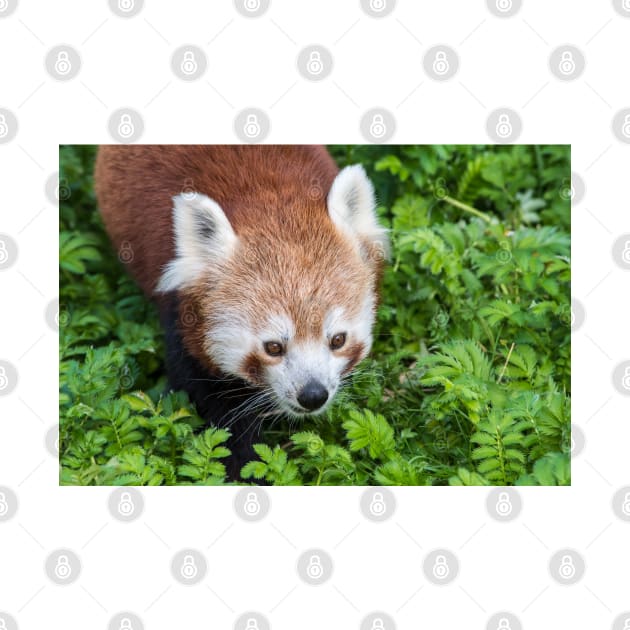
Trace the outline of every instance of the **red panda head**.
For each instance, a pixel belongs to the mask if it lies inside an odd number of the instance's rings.
[[[380,273],[388,248],[387,231],[376,223],[374,189],[361,166],[350,166],[337,173],[326,199],[291,195],[287,199],[261,198],[259,206],[239,215],[238,207],[230,208],[230,220],[220,205],[202,193],[186,193],[174,197],[175,258],[167,265],[156,290],[163,292],[178,290],[181,310],[190,310],[193,315],[182,333],[187,349],[210,368],[259,386],[269,402],[287,414],[301,415],[323,411],[337,393],[341,380],[370,351]],[[282,210],[269,204],[284,203]]]

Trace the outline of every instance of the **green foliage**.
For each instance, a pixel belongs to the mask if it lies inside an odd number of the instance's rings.
[[[385,272],[372,355],[359,366],[326,415],[296,427],[282,421],[263,431],[255,460],[245,465],[241,475],[253,483],[335,485],[570,485],[570,203],[563,191],[570,174],[570,152],[567,146],[332,146],[331,151],[340,166],[358,162],[364,164],[377,190],[380,220],[391,229],[393,257]],[[66,194],[60,204],[60,441],[61,481],[65,484],[224,484],[227,431],[205,426],[182,392],[166,393],[162,335],[154,310],[124,272],[105,235],[95,203],[91,173],[94,156],[93,147],[61,147],[60,178]]]

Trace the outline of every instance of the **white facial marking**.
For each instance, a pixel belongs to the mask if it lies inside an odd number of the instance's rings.
[[[205,335],[204,348],[207,354],[220,369],[227,374],[239,375],[245,358],[255,349],[259,339],[252,331],[247,322],[237,316],[226,315],[222,320],[217,321]]]
[[[280,341],[285,343],[294,337],[295,333],[294,324],[288,316],[276,314],[268,318],[265,327],[258,335],[262,342],[263,343],[267,341]]]

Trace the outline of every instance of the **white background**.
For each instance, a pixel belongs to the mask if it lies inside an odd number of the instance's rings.
[[[616,266],[610,253],[614,239],[630,229],[628,222],[630,151],[611,131],[613,114],[629,105],[630,19],[618,15],[609,1],[527,0],[514,18],[497,18],[481,0],[399,0],[393,14],[378,20],[363,14],[358,2],[273,0],[266,15],[250,20],[236,12],[231,2],[148,2],[137,16],[126,20],[113,14],[105,1],[21,2],[14,14],[0,20],[0,105],[18,116],[17,138],[0,146],[0,232],[11,235],[20,247],[17,263],[0,274],[0,356],[17,366],[20,381],[11,395],[0,397],[0,483],[19,494],[17,516],[0,524],[0,608],[14,616],[21,630],[105,628],[118,610],[136,611],[148,629],[230,628],[242,611],[260,610],[276,630],[357,628],[367,612],[380,609],[394,616],[398,628],[484,628],[492,613],[511,610],[527,629],[611,628],[615,616],[630,608],[630,524],[617,519],[611,508],[612,493],[630,482],[629,400],[615,391],[610,374],[617,363],[630,357],[627,324],[630,307],[629,274]],[[58,144],[111,142],[106,123],[112,111],[125,105],[141,111],[145,126],[141,142],[188,143],[236,142],[232,121],[243,107],[259,107],[272,119],[268,142],[365,142],[359,131],[360,114],[377,105],[391,110],[398,126],[391,143],[489,143],[484,124],[491,110],[507,105],[523,118],[522,143],[572,143],[573,168],[586,182],[586,196],[572,211],[573,293],[586,307],[586,322],[573,336],[573,420],[586,434],[585,449],[574,459],[572,488],[522,488],[522,514],[511,523],[497,523],[485,511],[486,488],[394,488],[398,508],[393,518],[378,524],[364,520],[359,510],[360,488],[272,488],[270,514],[260,523],[241,522],[232,509],[235,488],[145,488],[143,517],[127,525],[112,519],[106,506],[110,488],[59,488],[57,463],[44,447],[44,434],[57,421],[57,336],[44,321],[45,306],[58,294],[57,250],[58,214],[44,193],[45,180],[58,169]],[[336,572],[326,585],[311,588],[299,580],[294,567],[301,549],[321,546],[332,554]],[[172,580],[169,563],[173,553],[186,546],[201,549],[208,559],[208,576],[199,586],[185,587]],[[442,588],[427,583],[422,572],[422,558],[434,547],[447,547],[458,555],[462,571],[455,582]],[[329,47],[336,62],[331,76],[319,83],[306,82],[295,69],[298,50],[314,42]],[[458,74],[448,82],[434,82],[422,71],[422,52],[438,42],[455,47],[461,60]],[[70,82],[55,82],[44,69],[45,52],[58,43],[70,43],[82,53],[82,72]],[[577,585],[563,587],[550,578],[547,560],[561,547],[573,547],[586,557],[586,575]],[[42,569],[48,552],[67,546],[79,554],[84,568],[78,583],[55,586]],[[586,71],[576,82],[560,82],[549,72],[548,59],[553,48],[566,42],[578,46],[586,57]],[[170,71],[170,54],[186,42],[203,47],[209,62],[203,79],[184,83]]]

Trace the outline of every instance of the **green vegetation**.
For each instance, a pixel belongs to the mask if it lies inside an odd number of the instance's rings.
[[[570,151],[568,146],[335,146],[330,149],[340,165],[361,162],[376,185],[382,222],[390,227],[394,254],[385,274],[373,353],[360,366],[327,415],[298,426],[280,422],[262,434],[257,459],[244,466],[243,476],[273,484],[564,485],[570,484]],[[155,311],[124,272],[105,235],[96,207],[91,176],[94,157],[93,147],[62,147],[60,155],[60,455],[62,484],[225,484],[226,430],[205,427],[182,392],[166,393],[162,335]]]

